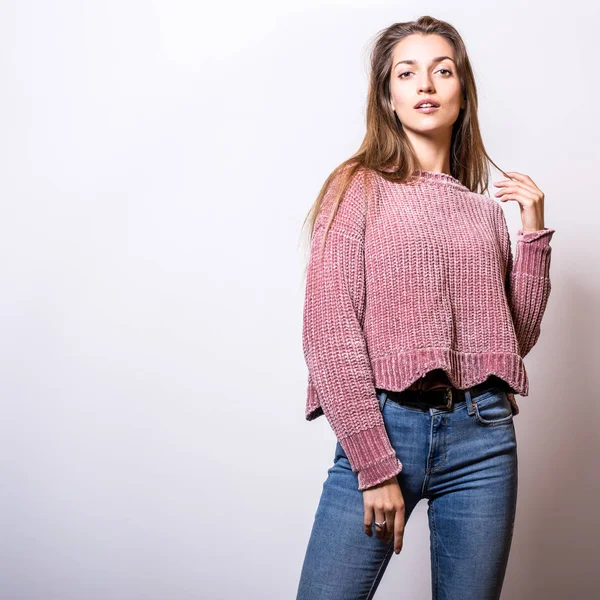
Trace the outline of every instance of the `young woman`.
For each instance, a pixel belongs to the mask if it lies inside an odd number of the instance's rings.
[[[519,411],[513,394],[528,395],[528,379],[523,359],[537,341],[550,290],[550,241],[555,230],[544,227],[544,194],[527,174],[505,171],[494,198],[487,196],[489,162],[479,131],[476,86],[463,41],[451,24],[424,16],[417,21],[395,24],[379,33],[372,52],[366,135],[360,150],[329,175],[311,211],[312,236],[304,310],[303,347],[309,374],[306,410],[307,421],[325,414],[338,440],[315,517],[299,583],[297,600],[372,599],[393,552],[400,553],[405,525],[419,500],[428,498],[433,598],[486,600],[500,597],[512,538],[517,496],[517,446],[513,418]],[[498,201],[518,204],[521,218],[514,260],[503,210]]]

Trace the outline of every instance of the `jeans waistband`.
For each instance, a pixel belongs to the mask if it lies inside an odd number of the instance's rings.
[[[466,400],[465,392],[469,390],[471,400],[491,389],[497,388],[508,391],[508,384],[498,376],[490,375],[484,382],[477,384],[466,389],[459,389],[452,386],[427,390],[415,390],[407,389],[400,391],[387,390],[376,388],[377,393],[384,391],[388,399],[397,403],[414,406],[427,410],[430,408],[449,408],[453,405]]]

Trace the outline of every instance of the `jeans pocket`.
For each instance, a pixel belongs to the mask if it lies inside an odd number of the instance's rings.
[[[513,421],[513,411],[512,406],[505,391],[499,388],[495,388],[474,399],[474,410],[476,419],[479,424],[486,426],[493,426],[509,424]]]

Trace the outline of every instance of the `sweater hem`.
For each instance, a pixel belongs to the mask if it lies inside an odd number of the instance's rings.
[[[374,387],[391,391],[403,391],[430,370],[443,369],[453,387],[460,389],[466,389],[483,382],[491,375],[495,375],[507,382],[509,389],[507,394],[515,415],[519,413],[519,408],[514,398],[514,394],[526,397],[529,392],[529,384],[527,372],[522,358],[518,353],[504,352],[492,352],[474,353],[462,352],[440,348],[424,348],[417,350],[387,355],[383,357],[371,359],[374,382]],[[311,421],[324,414],[315,388],[309,377],[305,414],[306,420]]]
[[[392,391],[402,391],[432,369],[441,369],[445,371],[451,384],[458,389],[466,389],[485,381],[489,375],[495,375],[506,381],[510,387],[510,392],[528,396],[528,379],[526,369],[522,358],[519,354],[502,351],[477,353],[462,352],[441,348],[425,348],[416,350],[389,355],[371,360],[375,383],[375,387]]]

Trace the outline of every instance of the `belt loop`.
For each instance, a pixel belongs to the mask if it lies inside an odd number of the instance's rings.
[[[381,390],[380,394],[381,396],[381,398],[379,398],[379,402],[380,410],[384,410],[383,409],[388,398],[387,393],[385,390]]]
[[[474,414],[475,410],[472,404],[472,399],[471,388],[469,388],[464,390],[465,397],[466,401],[466,405],[468,413],[471,417]]]
[[[452,407],[454,401],[453,398],[453,387],[448,387],[445,391],[445,395],[447,403],[446,405],[446,409],[450,410]]]

